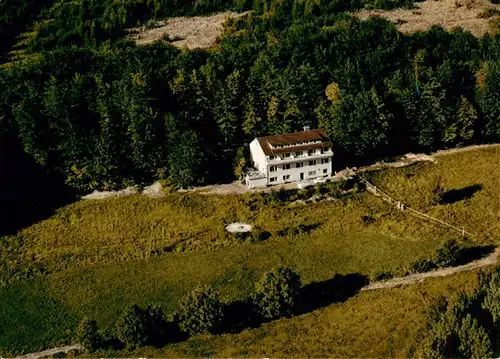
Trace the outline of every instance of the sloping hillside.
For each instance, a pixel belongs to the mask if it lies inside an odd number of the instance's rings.
[[[129,29],[132,38],[136,41],[137,45],[147,45],[157,41],[165,40],[169,42],[173,45],[182,48],[192,49],[201,48],[207,48],[213,46],[222,32],[226,21],[233,18],[244,16],[249,13],[224,12],[208,16],[184,17],[177,17],[155,22],[151,28],[144,27]]]
[[[462,28],[477,36],[482,36],[487,33],[497,33],[499,29],[497,20],[500,18],[500,5],[493,4],[486,0],[429,0],[419,3],[415,3],[415,9],[398,9],[389,11],[381,10],[362,10],[356,13],[359,18],[365,19],[371,16],[379,16],[389,20],[397,24],[397,28],[404,33],[414,33],[420,31],[425,31],[435,25],[439,25],[448,31],[458,27]]]

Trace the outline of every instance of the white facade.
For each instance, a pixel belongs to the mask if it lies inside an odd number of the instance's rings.
[[[257,171],[252,172],[252,175],[247,175],[246,182],[249,187],[259,187],[313,179],[332,175],[332,162],[333,154],[331,143],[318,140],[307,141],[303,141],[299,143],[279,145],[275,147],[266,142],[268,156],[262,146],[262,141],[257,138],[250,143],[250,151],[252,164]],[[286,150],[290,147],[290,151]]]

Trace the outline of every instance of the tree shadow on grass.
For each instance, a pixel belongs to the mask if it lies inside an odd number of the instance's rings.
[[[344,275],[337,274],[332,278],[328,280],[320,282],[313,282],[303,287],[300,293],[298,303],[297,314],[304,314],[329,305],[333,303],[343,302],[349,298],[357,294],[362,287],[368,284],[369,281],[367,276],[356,273]]]
[[[235,301],[227,305],[225,309],[225,319],[220,330],[221,333],[238,333],[246,329],[251,329],[256,328],[267,321],[259,315],[255,310],[251,299]]]
[[[64,180],[60,175],[48,171],[40,166],[29,156],[22,149],[11,136],[0,134],[0,236],[14,233],[21,229],[29,226],[52,215],[56,209],[71,203],[77,200],[77,194],[65,184]]]
[[[466,247],[461,249],[459,254],[459,258],[456,265],[462,265],[485,257],[491,254],[495,249],[495,245],[489,245],[487,246],[480,246]]]
[[[357,294],[360,289],[368,283],[368,277],[357,273],[353,274],[341,275],[338,274],[328,280],[320,282],[314,282],[304,286],[300,290],[293,316],[305,314],[329,305],[335,303],[342,302]],[[241,301],[237,301],[227,305],[225,313],[225,321],[220,329],[220,333],[238,333],[246,329],[256,328],[271,320],[261,317],[255,310],[251,299]]]
[[[188,334],[180,330],[178,322],[175,320],[167,320],[160,323],[156,323],[154,326],[148,327],[148,339],[146,345],[152,346],[157,348],[161,348],[167,345],[185,341],[189,338]],[[103,340],[102,347],[103,349],[122,350],[127,349],[127,345],[126,345],[113,335]]]
[[[473,197],[476,192],[482,190],[483,186],[480,184],[476,184],[459,189],[455,189],[444,192],[440,201],[441,204],[451,204],[463,200],[468,199]]]

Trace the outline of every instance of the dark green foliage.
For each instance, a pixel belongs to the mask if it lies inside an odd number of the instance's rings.
[[[136,305],[133,305],[122,313],[115,323],[115,334],[118,339],[129,348],[139,347],[145,345],[149,339],[148,335],[147,318],[146,313],[141,308]]]
[[[484,257],[492,252],[494,248],[493,246],[468,246],[463,242],[459,243],[454,238],[446,241],[437,249],[435,254],[432,259],[419,259],[413,262],[410,269],[414,273],[421,273],[430,271],[439,268],[448,267],[452,267],[470,262]]]
[[[77,342],[83,346],[88,352],[92,352],[100,348],[103,344],[103,339],[99,333],[96,321],[86,317],[82,319],[78,325],[76,332],[76,338]]]
[[[421,259],[416,261],[412,264],[411,271],[414,273],[421,273],[428,272],[432,270],[436,269],[436,265],[432,260],[426,259]]]
[[[171,0],[131,1],[123,2],[85,1],[81,2],[23,1],[15,12],[11,1],[2,1],[0,32],[7,34],[9,49],[13,39],[20,31],[19,22],[29,24],[40,14],[39,23],[25,50],[30,59],[0,71],[0,132],[8,126],[14,135],[14,145],[22,149],[36,164],[61,176],[68,185],[82,192],[150,182],[156,179],[169,179],[174,187],[187,187],[208,182],[231,180],[240,175],[245,163],[244,149],[255,136],[294,131],[305,125],[325,128],[336,145],[336,164],[343,165],[369,161],[410,151],[425,151],[472,143],[500,140],[500,103],[497,95],[500,90],[500,41],[497,36],[478,39],[463,31],[448,33],[437,27],[425,32],[402,36],[391,23],[378,18],[361,21],[342,12],[368,6],[386,9],[411,6],[412,1],[402,0],[317,1],[237,0],[175,2]],[[216,51],[180,51],[167,44],[139,47],[122,39],[125,28],[166,16],[202,14],[225,9],[243,10],[250,7],[255,11],[251,17],[233,20]],[[421,94],[416,94],[414,82],[414,58],[418,59]],[[280,203],[288,199],[273,193],[268,200]],[[13,144],[0,143],[8,153]]]
[[[380,156],[388,152],[388,135],[391,131],[393,114],[389,113],[385,107],[385,105],[374,87],[370,91],[362,92],[355,96],[348,94],[343,94],[339,102],[323,110],[321,106],[317,112],[322,119],[320,125],[328,130],[332,137],[343,149],[350,156],[360,158],[376,154]]]
[[[309,233],[313,230],[320,226],[318,225],[320,224],[310,224],[310,225],[299,223],[301,224],[298,224],[287,226],[277,231],[277,235],[280,236],[294,236],[292,237],[298,236]]]
[[[190,334],[207,333],[214,333],[218,331],[224,317],[224,306],[219,297],[219,294],[213,289],[209,287],[197,287],[182,300],[180,304],[180,308],[178,312],[180,329],[185,332]]]
[[[485,296],[483,306],[484,309],[491,313],[492,319],[496,330],[500,332],[500,271],[498,268],[492,275],[489,282],[485,287]]]
[[[442,302],[438,305],[431,308],[430,315],[430,329],[427,340],[423,346],[423,353],[424,357],[457,358],[487,358],[492,356],[492,344],[490,336],[490,331],[488,327],[488,318],[490,314],[481,310],[481,304],[483,297],[479,291],[468,295],[462,293],[456,302],[450,304],[446,307]]]
[[[253,300],[255,307],[259,314],[268,319],[274,319],[293,314],[294,309],[301,285],[301,281],[300,277],[294,270],[280,266],[265,274],[257,284]]]
[[[363,224],[368,225],[373,223],[377,220],[371,216],[367,216],[365,215],[361,217],[361,220]]]
[[[235,232],[234,234],[234,238],[238,240],[243,241],[247,239],[251,234],[247,232]]]
[[[436,257],[435,255],[434,263],[439,267],[449,267],[457,265],[460,259],[461,253],[461,249],[456,240],[450,239],[445,242],[436,252]]]

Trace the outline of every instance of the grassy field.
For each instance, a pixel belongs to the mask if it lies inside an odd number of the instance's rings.
[[[392,195],[403,200],[408,205],[447,222],[464,228],[475,235],[478,240],[496,242],[500,236],[500,171],[496,164],[500,157],[500,147],[492,147],[483,149],[439,156],[437,164],[421,163],[415,166],[374,173],[371,177],[375,185],[388,192]],[[429,204],[426,200],[426,194],[429,189],[429,183],[438,179],[445,191],[445,198],[451,203],[443,203],[439,205]]]
[[[340,200],[304,206],[264,204],[261,200],[240,196],[170,195],[163,199],[149,199],[138,196],[97,201],[81,201],[62,209],[54,216],[3,240],[1,258],[13,268],[26,268],[26,277],[38,262],[47,273],[0,287],[0,347],[5,352],[17,353],[33,351],[69,340],[76,322],[85,315],[95,318],[101,327],[111,326],[120,312],[130,303],[164,305],[168,313],[174,311],[179,298],[199,283],[213,284],[227,300],[245,298],[261,274],[277,264],[284,264],[296,268],[305,283],[328,280],[335,274],[357,273],[369,276],[383,271],[402,276],[414,259],[431,256],[444,239],[458,236],[452,230],[408,216],[405,212],[399,212],[367,193],[360,193]],[[376,330],[398,333],[399,338],[407,343],[412,320],[424,321],[412,303],[402,307],[402,302],[412,301],[412,293],[394,297],[395,292],[363,293],[343,304],[337,304],[293,319],[267,324],[261,328],[240,334],[198,339],[168,347],[165,355],[198,355],[197,349],[219,356],[248,355],[272,352],[276,355],[317,356],[336,355],[375,356],[387,350],[387,341],[379,343],[372,355],[358,337],[367,339]],[[369,174],[376,184],[416,208],[463,227],[477,235],[473,240],[478,243],[496,243],[500,211],[498,179],[500,172],[496,165],[500,159],[499,149],[487,149],[439,157],[437,164],[420,164],[414,167]],[[224,232],[224,225],[237,220],[246,221],[273,234],[269,239],[257,243],[239,240]],[[429,180],[439,176],[446,191],[481,185],[468,199],[461,193],[452,192],[455,203],[431,204],[426,202]],[[379,316],[362,332],[363,316],[358,318],[359,323],[349,329],[349,311],[363,313],[374,311]],[[279,235],[278,231],[304,223],[315,229],[293,235]],[[332,317],[324,323],[332,335],[322,336],[312,328],[317,317]],[[415,319],[395,325],[402,310]],[[3,278],[8,279],[11,274],[4,266]],[[435,291],[447,289],[437,281]],[[328,354],[329,348],[338,352]]]
[[[147,348],[130,353],[105,353],[112,356],[186,357],[320,357],[413,357],[418,350],[422,338],[425,334],[429,307],[433,303],[442,295],[453,301],[458,292],[472,290],[476,285],[475,272],[458,274],[447,278],[429,280],[423,283],[401,288],[361,293],[343,303],[334,304],[308,314],[265,324],[257,329],[246,330],[240,333],[220,336],[199,336],[182,343],[170,345],[160,350],[153,348]]]
[[[455,236],[445,228],[437,230],[435,226],[399,213],[370,194],[363,193],[339,200],[309,205],[265,205],[261,199],[248,196],[207,196],[192,194],[173,194],[164,199],[151,199],[140,196],[93,201],[81,201],[62,209],[54,216],[1,241],[2,250],[0,256],[9,263],[10,271],[4,271],[0,278],[8,281],[17,274],[40,272],[49,273],[77,266],[82,267],[135,260],[147,260],[157,257],[174,258],[177,253],[216,251],[244,246],[243,251],[252,251],[252,245],[237,239],[224,230],[226,224],[237,221],[245,221],[273,235],[264,242],[272,248],[276,246],[292,249],[306,247],[315,252],[324,252],[325,258],[333,260],[342,266],[353,257],[370,264],[374,271],[385,270],[403,271],[402,267],[413,257],[430,254],[444,236]],[[301,224],[312,229],[291,235],[279,235],[280,229],[296,228]],[[391,252],[399,252],[397,258],[392,258]],[[364,222],[364,217],[372,218],[369,224]],[[333,258],[328,256],[329,251],[335,254]],[[413,249],[407,254],[406,247]],[[284,252],[284,258],[291,257]]]

